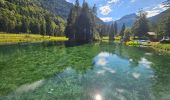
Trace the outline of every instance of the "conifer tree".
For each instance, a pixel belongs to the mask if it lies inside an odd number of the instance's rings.
[[[138,36],[139,38],[142,37],[146,36],[146,34],[149,30],[148,21],[146,17],[146,13],[145,12],[141,10],[140,12],[139,10],[139,15],[132,28],[132,33],[133,31],[134,36]]]
[[[118,31],[117,22],[115,20],[114,27],[114,34],[116,35]]]
[[[121,39],[123,39],[124,33],[124,32],[126,28],[125,24],[123,24],[120,32]]]
[[[112,23],[110,27],[109,38],[110,41],[114,40],[114,35],[115,29],[114,28],[114,24]]]

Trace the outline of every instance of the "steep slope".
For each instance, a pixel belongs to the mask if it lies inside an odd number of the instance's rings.
[[[67,2],[64,0],[38,0],[41,4],[43,8],[44,8],[56,15],[58,15],[65,18],[66,19],[69,13],[71,8],[73,5],[72,3]]]
[[[134,23],[137,17],[138,16],[134,13],[132,14],[126,15],[121,18],[118,20],[116,20],[116,21],[118,25],[118,33],[120,31],[123,24],[125,24],[127,28],[128,27],[132,27],[132,26]],[[110,24],[113,22],[110,22],[106,24]]]
[[[62,34],[64,31],[64,20],[60,17],[53,14],[49,11],[41,7],[41,3],[39,1],[33,0],[0,0],[0,31],[6,32],[23,33],[30,33],[48,35],[62,35]]]
[[[162,16],[165,16],[169,11],[170,13],[170,9],[166,10],[155,16],[154,16],[147,19],[152,23],[158,23]]]
[[[124,22],[126,25],[126,27],[131,27],[135,21],[137,17],[137,16],[134,12],[134,14],[127,15],[118,20],[117,21],[117,22],[120,28],[122,26]]]

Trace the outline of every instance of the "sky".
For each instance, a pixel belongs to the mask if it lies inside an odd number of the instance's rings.
[[[131,13],[136,13],[141,9],[142,9],[147,12],[147,17],[151,17],[156,15],[167,9],[168,8],[166,8],[162,5],[162,1],[163,2],[167,0],[86,0],[86,2],[88,2],[90,6],[93,6],[95,3],[97,7],[97,13],[99,18],[106,22],[111,21],[117,20],[126,15],[133,14]],[[76,1],[74,0],[65,0],[72,3],[73,3]],[[83,1],[83,0],[79,0],[81,4]]]

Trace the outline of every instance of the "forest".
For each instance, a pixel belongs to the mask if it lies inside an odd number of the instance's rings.
[[[56,36],[62,36],[64,35],[64,31],[65,23],[64,19],[59,16],[57,16],[46,10],[47,9],[42,8],[40,2],[35,0],[0,0],[0,30],[1,32],[14,33],[28,33],[45,35]]]

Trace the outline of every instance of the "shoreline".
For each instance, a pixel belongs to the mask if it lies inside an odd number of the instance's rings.
[[[66,41],[69,39],[63,36],[58,37],[52,36],[34,35],[36,34],[20,34],[8,33],[10,34],[6,33],[0,33],[0,45],[12,44],[23,43],[28,43],[28,42],[32,43],[36,42],[51,41]]]

